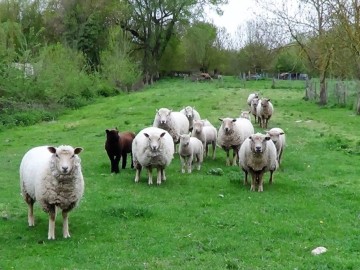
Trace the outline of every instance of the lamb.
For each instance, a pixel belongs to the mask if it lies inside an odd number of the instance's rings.
[[[250,106],[251,113],[254,117],[254,123],[257,123],[259,120],[257,116],[257,107],[259,102],[259,98],[253,98],[251,101],[251,108]]]
[[[247,99],[247,102],[248,106],[251,106],[251,101],[255,98],[259,99],[257,98],[259,98],[259,94],[257,93],[253,93],[249,94],[249,95]]]
[[[207,120],[194,120],[194,124],[193,129],[191,136],[197,138],[202,142],[204,151],[205,151],[205,157],[209,156],[208,155],[208,145],[212,144],[212,158],[215,159],[216,155],[216,150],[217,132],[216,128]]]
[[[135,133],[128,131],[120,133],[117,128],[113,129],[106,129],[106,134],[107,138],[105,144],[105,149],[110,160],[111,164],[111,173],[119,173],[119,162],[122,157],[122,169],[125,169],[127,161],[127,155],[129,152],[131,159],[131,168],[133,168],[132,153],[132,142],[135,137]]]
[[[276,149],[274,144],[271,140],[269,135],[265,135],[260,133],[256,133],[247,138],[243,143],[240,148],[239,153],[239,158],[240,168],[244,171],[245,175],[244,184],[246,185],[248,181],[247,177],[249,172],[252,177],[251,187],[250,191],[255,191],[256,184],[258,184],[258,192],[263,192],[263,176],[266,172],[270,171],[270,176],[269,183],[271,184],[273,180],[273,175],[274,171],[278,168],[278,164],[277,160]]]
[[[203,161],[203,157],[204,151],[202,142],[198,139],[194,137],[191,137],[191,133],[188,134],[180,135],[179,153],[181,162],[181,172],[185,174],[185,169],[187,166],[187,172],[190,173],[192,172],[192,163],[194,159],[196,159],[197,165],[197,170],[201,170],[201,165]]]
[[[193,127],[193,121],[195,120],[199,120],[201,119],[200,115],[196,109],[195,111],[195,107],[187,106],[179,112],[183,113],[188,119],[189,123],[189,131],[192,131]]]
[[[84,181],[81,169],[81,160],[78,155],[82,152],[83,148],[78,147],[74,148],[66,145],[62,145],[58,147],[48,146],[41,146],[30,149],[24,156],[20,165],[20,186],[22,195],[25,201],[28,205],[28,222],[29,226],[34,226],[33,206],[36,200],[39,202],[43,210],[49,214],[49,218],[48,239],[55,239],[55,230],[56,208],[62,209],[63,225],[63,237],[66,238],[70,237],[68,222],[68,214],[74,207],[78,205],[83,195],[84,189]]]
[[[272,104],[268,98],[264,98],[260,99],[256,110],[259,123],[261,128],[267,128],[268,122],[270,119],[274,111],[273,105]]]
[[[160,185],[162,181],[166,180],[165,172],[165,168],[170,164],[173,158],[174,150],[174,144],[173,140],[171,136],[167,131],[160,128],[154,127],[149,127],[140,131],[135,137],[132,144],[133,155],[133,159],[134,165],[136,169],[135,182],[137,183],[139,180],[142,167],[146,168],[148,172],[148,183],[149,185],[153,184],[152,179],[152,169],[157,167],[157,184]]]
[[[241,111],[239,118],[243,118],[247,119],[251,121],[251,111]]]
[[[254,133],[254,128],[252,124],[248,119],[242,118],[218,118],[222,123],[219,129],[218,134],[217,144],[225,150],[226,154],[226,165],[228,166],[230,165],[229,152],[233,148],[233,156],[232,165],[236,165],[238,158],[238,152],[243,141],[248,137]]]
[[[277,160],[280,166],[281,162],[281,158],[285,147],[286,138],[285,137],[285,132],[280,128],[273,128],[268,131],[266,131],[268,135],[269,135],[275,146],[277,151]]]
[[[158,110],[156,110],[156,113],[153,124],[153,127],[157,127],[166,130],[172,137],[175,144],[179,144],[180,135],[183,134],[187,134],[189,130],[189,122],[187,118],[183,113],[177,112],[173,112],[173,111],[166,108],[162,108]]]

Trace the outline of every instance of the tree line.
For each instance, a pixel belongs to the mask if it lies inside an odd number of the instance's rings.
[[[150,84],[160,76],[176,72],[200,71],[230,75],[265,73],[275,75],[283,72],[304,73],[320,78],[320,104],[327,104],[326,79],[330,76],[344,79],[360,77],[359,53],[360,49],[359,9],[358,0],[297,0],[291,1],[279,0],[267,0],[257,1],[257,5],[262,8],[260,14],[254,19],[239,27],[235,37],[206,19],[206,8],[214,8],[221,14],[221,8],[228,0],[171,0],[161,1],[137,0],[0,0],[0,91],[1,99],[6,99],[6,104],[13,104],[7,97],[23,101],[34,100],[46,104],[60,103],[69,106],[80,106],[84,99],[89,99],[96,95],[112,95],[123,89],[130,89],[140,82]],[[12,69],[14,63],[32,63],[36,76],[30,79]]]

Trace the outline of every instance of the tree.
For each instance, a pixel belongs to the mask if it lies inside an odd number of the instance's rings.
[[[216,27],[210,23],[200,22],[195,22],[188,30],[184,37],[185,49],[186,52],[185,57],[187,62],[192,69],[199,69],[204,72],[208,72],[211,62],[211,50],[214,50],[214,43],[216,39]]]
[[[142,61],[143,71],[147,83],[151,83],[158,73],[160,60],[172,35],[173,35],[176,28],[176,24],[181,24],[200,17],[204,10],[205,6],[215,6],[227,3],[227,0],[173,0],[161,1],[139,0],[125,0],[128,6],[129,14],[129,19],[121,21],[121,25],[124,30],[130,32],[139,49],[142,53]]]
[[[266,1],[256,1],[273,15],[267,19],[286,29],[292,39],[300,46],[302,51],[308,60],[312,68],[319,74],[320,84],[320,105],[325,105],[327,101],[326,77],[330,66],[333,55],[333,40],[329,34],[331,26],[332,9],[329,4],[328,0],[299,0],[291,2],[284,0],[280,2],[279,0],[275,1],[270,0]]]

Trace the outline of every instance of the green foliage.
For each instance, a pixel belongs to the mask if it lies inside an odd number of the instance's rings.
[[[0,132],[1,149],[0,162],[0,224],[2,232],[0,238],[1,269],[44,269],[213,269],[357,269],[359,264],[359,205],[358,156],[349,152],[359,150],[360,118],[353,115],[345,108],[319,108],[316,104],[302,101],[303,91],[298,88],[298,82],[285,82],[295,84],[291,89],[270,89],[271,81],[247,82],[245,88],[237,78],[224,77],[224,88],[214,83],[194,83],[181,80],[163,80],[144,91],[98,100],[95,104],[68,112],[57,120],[24,128],[16,128]],[[147,173],[143,171],[139,183],[134,183],[135,171],[128,166],[117,175],[110,174],[110,163],[104,149],[105,129],[116,126],[121,130],[138,131],[152,123],[156,108],[166,106],[177,110],[188,104],[195,106],[203,118],[207,118],[218,128],[218,117],[238,116],[241,109],[245,109],[247,96],[255,90],[272,99],[276,105],[274,114],[269,123],[270,127],[282,127],[287,135],[287,144],[280,169],[274,173],[274,183],[270,185],[265,174],[264,193],[249,192],[250,187],[243,185],[243,173],[238,166],[225,166],[225,152],[217,147],[216,159],[205,158],[201,170],[188,174],[180,174],[180,157],[176,154],[166,172],[167,180],[159,186],[147,186]],[[56,241],[47,241],[48,218],[37,203],[35,209],[35,228],[27,227],[27,205],[19,194],[18,173],[21,158],[29,148],[42,144],[84,146],[81,156],[86,185],[84,197],[79,206],[71,212],[69,219],[71,238],[63,240],[61,214],[56,218]],[[324,245],[329,252],[318,256],[311,255],[311,249]],[[214,168],[221,168],[223,175],[206,174]],[[263,132],[258,125],[254,125],[256,131]],[[169,99],[169,88],[173,97]]]
[[[134,83],[138,81],[141,75],[141,71],[140,68],[131,57],[130,54],[133,47],[128,39],[121,29],[120,27],[115,27],[110,30],[108,45],[108,49],[101,53],[102,71],[102,75],[108,80],[110,85],[113,85],[114,88],[130,88]]]

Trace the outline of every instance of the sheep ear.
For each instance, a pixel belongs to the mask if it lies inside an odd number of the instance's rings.
[[[50,153],[55,154],[56,152],[56,148],[55,147],[49,146],[48,149]]]
[[[270,98],[268,98],[267,101],[270,101]]]
[[[166,133],[167,132],[164,132],[160,134],[160,137],[164,137]]]
[[[145,137],[149,138],[149,134],[145,133],[143,133]]]
[[[284,132],[280,132],[280,135],[284,135],[285,133]]]
[[[267,141],[271,139],[269,135],[266,135],[265,137],[265,141],[266,139]]]
[[[222,123],[223,119],[221,118],[218,118]]]
[[[107,129],[105,130],[107,134],[109,133],[109,129]]]
[[[80,147],[76,147],[74,150],[74,154],[78,154],[77,155],[81,153],[83,150],[84,149]]]
[[[235,117],[232,121],[232,122],[236,122],[237,120]]]

